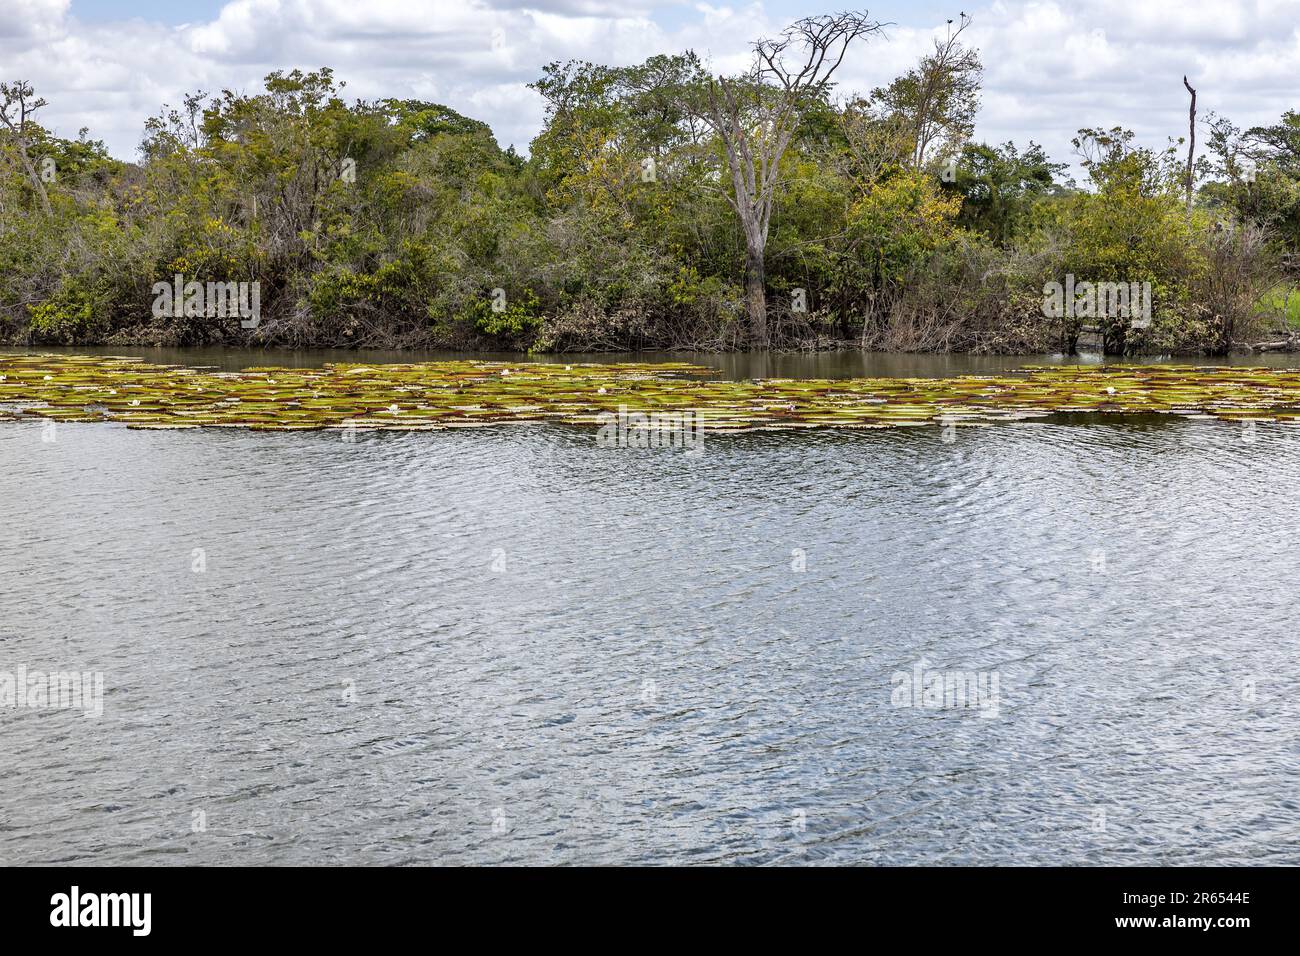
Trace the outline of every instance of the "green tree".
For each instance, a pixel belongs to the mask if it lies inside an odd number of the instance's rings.
[[[1041,147],[1031,142],[1022,153],[1010,141],[999,147],[977,144],[964,146],[950,188],[961,196],[962,202],[958,225],[982,233],[998,244],[1011,242],[1023,235],[1031,226],[1035,203],[1055,186],[1067,167],[1049,160]]]

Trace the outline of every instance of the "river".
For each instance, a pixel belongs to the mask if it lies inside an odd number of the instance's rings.
[[[120,864],[497,863],[1227,864],[1300,862],[1300,677],[1294,584],[1300,577],[1300,430],[1154,417],[1075,415],[962,430],[948,443],[937,429],[708,434],[701,452],[598,448],[591,429],[537,424],[419,433],[253,433],[240,430],[134,431],[108,424],[62,424],[51,442],[39,422],[0,423],[1,670],[102,672],[102,715],[41,706],[0,708],[0,863]],[[733,375],[949,374],[999,370],[1051,359],[852,355],[702,358]],[[927,706],[906,691],[916,673],[994,678],[991,707]],[[281,355],[123,349],[102,351],[220,367],[358,360],[356,353]]]

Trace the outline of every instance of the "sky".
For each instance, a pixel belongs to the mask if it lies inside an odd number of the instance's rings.
[[[653,54],[693,49],[723,73],[743,67],[751,40],[775,34],[793,19],[838,8],[801,0],[728,4],[643,0],[120,0],[0,0],[0,77],[28,79],[49,102],[40,119],[62,136],[75,137],[83,126],[120,158],[135,159],[144,120],[193,90],[256,92],[264,75],[275,69],[333,67],[349,98],[410,97],[440,102],[491,125],[500,143],[526,152],[543,119],[542,99],[527,87],[548,61],[576,58],[614,64],[636,63]],[[1201,115],[1212,110],[1243,126],[1272,122],[1286,109],[1300,109],[1300,0],[960,0],[956,3],[890,1],[866,6],[874,18],[891,24],[884,39],[871,39],[852,50],[838,76],[840,94],[871,91],[914,65],[963,7],[975,20],[966,35],[982,56],[986,75],[975,139],[990,142],[1040,143],[1058,161],[1072,162],[1071,139],[1079,127],[1120,125],[1133,129],[1145,145],[1158,147],[1187,131],[1187,97],[1183,74],[1198,88]]]

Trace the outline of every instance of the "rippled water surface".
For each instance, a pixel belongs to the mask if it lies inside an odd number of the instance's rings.
[[[350,444],[328,433],[139,432],[108,425],[62,425],[50,444],[37,423],[1,424],[0,667],[104,672],[104,715],[38,708],[0,708],[0,863],[1209,863],[1300,863],[1300,640],[1298,627],[1300,430],[1152,418],[1080,417],[962,430],[946,445],[937,431],[759,433],[705,438],[703,453],[596,448],[593,431],[545,425],[365,436]],[[894,706],[895,673],[924,668],[998,675],[998,712]]]

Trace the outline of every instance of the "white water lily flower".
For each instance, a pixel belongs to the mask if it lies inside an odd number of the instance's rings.
[[[387,409],[389,413],[393,414],[397,414],[401,411],[397,404],[392,404]]]
[[[132,399],[130,403],[131,406],[137,406],[140,404],[138,399]]]

